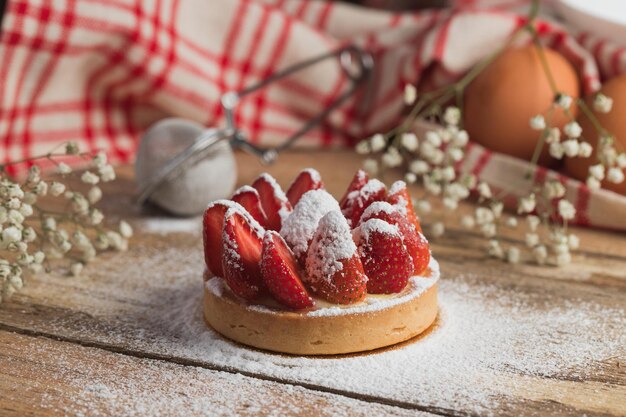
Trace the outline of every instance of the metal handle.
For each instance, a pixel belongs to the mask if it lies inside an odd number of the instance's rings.
[[[317,125],[333,111],[350,98],[363,82],[369,79],[373,66],[373,59],[369,54],[352,45],[348,45],[333,52],[306,60],[279,72],[256,84],[237,92],[226,93],[221,100],[221,104],[224,110],[227,125],[225,130],[228,135],[232,135],[231,140],[232,145],[250,152],[260,157],[263,163],[270,164],[276,160],[278,153],[289,147],[307,132]],[[240,100],[244,97],[296,72],[331,58],[338,58],[342,69],[345,75],[352,82],[350,87],[322,111],[306,123],[298,130],[290,136],[280,145],[273,147],[261,147],[250,142],[244,133],[235,125],[234,112]]]

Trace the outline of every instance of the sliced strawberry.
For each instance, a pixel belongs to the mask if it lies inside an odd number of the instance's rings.
[[[252,187],[258,191],[260,197],[261,205],[267,217],[267,228],[273,230],[279,231],[281,227],[283,218],[286,218],[288,214],[292,211],[292,207],[284,193],[276,181],[270,174],[263,173],[253,182]]]
[[[223,234],[224,248],[222,263],[226,283],[235,294],[244,299],[250,301],[255,299],[264,287],[260,269],[260,264],[262,249],[262,241],[263,235],[259,230],[246,216],[241,208],[235,208],[227,211],[224,220]]]
[[[382,220],[373,218],[363,223],[355,231],[355,239],[358,243],[359,252],[364,270],[368,277],[367,292],[375,294],[383,294],[398,293],[405,288],[413,271],[413,262],[403,242],[402,236],[397,226],[388,223]]]
[[[367,285],[367,277],[364,273],[362,265],[346,219],[337,211],[330,211],[320,220],[308,252],[306,262],[306,281],[314,292],[330,302],[341,304],[349,304],[363,300],[366,295]]]
[[[403,181],[395,181],[392,185],[387,196],[387,201],[392,204],[398,206],[403,214],[405,214],[409,221],[415,225],[416,229],[420,232],[422,231],[419,219],[415,212],[410,195],[405,182]]]
[[[352,192],[360,190],[369,180],[368,174],[363,170],[359,169],[355,174],[346,192],[340,201],[340,206],[342,210],[346,208],[348,197]]]
[[[425,238],[407,218],[403,215],[398,207],[386,202],[381,201],[372,203],[364,212],[359,223],[364,223],[373,218],[382,220],[392,225],[397,226],[403,238],[403,242],[408,252],[412,256],[414,268],[413,274],[418,275],[425,271],[428,266],[430,259],[430,250],[428,241]]]
[[[300,172],[294,181],[290,186],[286,194],[288,199],[292,206],[295,206],[300,199],[302,195],[308,191],[318,189],[324,188],[324,185],[321,179],[319,172],[313,169],[309,168]]]
[[[243,206],[252,217],[263,227],[267,227],[267,219],[262,207],[259,194],[255,188],[245,185],[235,191],[231,199]]]
[[[315,304],[309,295],[300,278],[301,274],[298,264],[293,254],[281,236],[276,231],[268,231],[265,235],[263,242],[262,256],[260,265],[263,280],[271,295],[279,302],[287,307],[294,309],[301,309],[311,307]]]
[[[219,200],[210,204],[205,211],[203,218],[203,241],[206,266],[213,275],[223,277],[222,261],[223,247],[222,231],[223,229],[224,217],[227,211],[234,206],[233,202],[226,200]]]
[[[386,200],[386,187],[382,182],[376,179],[371,179],[361,188],[348,194],[345,205],[345,207],[341,210],[344,215],[350,222],[353,227],[357,225],[360,219],[362,214],[367,207],[374,202]]]

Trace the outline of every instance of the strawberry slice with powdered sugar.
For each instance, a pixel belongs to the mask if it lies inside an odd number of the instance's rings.
[[[403,242],[407,250],[413,261],[413,274],[418,275],[424,272],[427,268],[430,261],[430,250],[428,242],[424,236],[418,231],[414,224],[409,221],[406,216],[402,214],[399,208],[383,201],[379,201],[371,204],[364,212],[360,220],[361,224],[373,218],[379,219],[393,225],[397,226],[403,238]]]
[[[369,177],[367,173],[363,170],[359,169],[355,174],[349,186],[341,200],[339,204],[342,210],[346,209],[348,202],[348,196],[355,191],[359,190],[369,181]]]
[[[306,258],[306,282],[315,293],[332,303],[343,304],[349,304],[361,301],[365,298],[367,287],[367,277],[364,272],[348,223],[339,211],[330,211],[320,219],[317,230],[314,236]]]
[[[283,222],[292,210],[292,207],[280,186],[272,176],[264,172],[253,182],[252,187],[256,189],[259,194],[262,208],[267,218],[267,228],[272,230],[279,231]]]
[[[248,301],[255,300],[264,288],[260,267],[264,231],[258,224],[239,204],[238,207],[231,208],[225,213],[222,237],[224,244],[222,263],[224,274],[224,279],[234,294]]]
[[[397,293],[403,290],[406,286],[413,270],[413,262],[403,242],[403,238],[398,227],[379,219],[373,218],[361,224],[354,232],[354,238],[358,243],[358,249],[364,270],[368,277],[367,286],[367,292],[375,294],[386,294]]]
[[[400,180],[393,183],[389,190],[387,197],[387,201],[393,205],[397,206],[400,209],[401,213],[405,215],[411,223],[415,225],[416,229],[421,233],[422,231],[419,219],[415,212],[413,204],[405,182]]]
[[[258,192],[255,188],[245,185],[235,191],[231,199],[239,204],[246,209],[246,210],[262,227],[267,227],[267,219],[262,207],[260,197]]]
[[[301,281],[301,271],[293,254],[281,236],[276,231],[268,231],[265,235],[263,242],[263,246],[260,266],[263,280],[270,293],[277,301],[286,306],[293,309],[301,309],[311,307],[315,304]]]
[[[342,210],[342,212],[349,221],[354,228],[358,223],[364,210],[371,204],[376,201],[383,201],[386,197],[386,187],[382,182],[376,179],[370,179],[363,187],[348,194],[346,198],[345,206]]]
[[[311,168],[307,168],[300,172],[288,189],[286,195],[292,206],[295,206],[302,196],[308,191],[325,188],[318,171]]]
[[[339,205],[332,195],[322,189],[318,189],[306,192],[295,206],[292,212],[285,220],[280,232],[281,235],[289,245],[293,251],[301,266],[305,267],[306,256],[308,248],[318,226],[319,220],[330,211],[339,211]]]

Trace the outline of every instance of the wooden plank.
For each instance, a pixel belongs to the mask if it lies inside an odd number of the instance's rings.
[[[210,370],[155,360],[138,358],[43,338],[37,338],[0,331],[0,416],[48,416],[59,415],[74,416],[97,415],[152,416],[160,415],[175,416],[201,415],[250,416],[278,415],[285,416],[367,416],[371,415],[392,416],[432,416],[427,413],[368,402],[252,378],[241,375]]]
[[[584,255],[576,257],[573,266],[559,269],[521,265],[515,267],[485,258],[481,239],[470,233],[456,230],[433,244],[433,253],[441,261],[444,278],[441,295],[443,320],[440,328],[432,332],[433,337],[407,345],[401,349],[345,358],[301,360],[236,347],[206,329],[198,313],[202,259],[198,222],[150,220],[132,208],[132,173],[126,168],[103,209],[108,213],[134,213],[134,227],[139,231],[128,252],[120,255],[106,254],[87,268],[83,277],[72,279],[54,274],[37,278],[12,300],[1,306],[0,327],[30,334],[43,335],[139,356],[161,359],[296,384],[310,388],[449,415],[482,414],[491,409],[511,416],[534,411],[576,415],[580,413],[618,415],[625,406],[624,343],[624,311],[626,249],[623,236],[595,231],[581,231]],[[329,190],[339,197],[360,161],[343,152],[289,153],[271,170],[285,187],[299,170],[315,160]],[[501,332],[478,326],[495,341],[473,337],[472,332],[458,326],[469,311],[477,323],[505,324]],[[249,157],[240,155],[241,183],[249,182],[264,169]],[[480,352],[475,355],[450,343],[456,333],[467,336]],[[443,363],[425,361],[423,365],[412,363],[423,359],[428,345]],[[527,337],[541,345],[536,349],[515,332],[515,325],[533,333]],[[528,365],[523,353],[512,355],[506,340],[528,349]],[[542,366],[537,352],[556,356],[555,367]],[[503,352],[486,350],[486,346],[497,342]],[[570,325],[579,319],[584,332]],[[476,381],[464,374],[475,371]],[[536,327],[527,318],[536,319]],[[562,350],[557,345],[567,343]]]

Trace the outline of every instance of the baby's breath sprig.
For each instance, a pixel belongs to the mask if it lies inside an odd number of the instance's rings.
[[[0,302],[9,297],[23,286],[25,276],[51,270],[51,260],[67,259],[69,273],[74,276],[79,275],[85,264],[94,259],[98,252],[109,249],[122,251],[128,248],[128,239],[133,235],[132,226],[121,220],[117,231],[104,226],[104,215],[94,205],[102,199],[102,191],[98,184],[115,180],[115,169],[108,163],[106,155],[102,152],[94,154],[80,151],[77,143],[69,142],[46,154],[0,164]],[[25,179],[19,180],[9,175],[6,168],[27,162],[31,165]],[[88,170],[78,173],[73,172],[72,168],[60,159],[68,157],[81,158],[88,164]],[[56,167],[51,180],[43,180],[41,168],[36,163],[46,160]],[[73,176],[78,176],[86,191],[75,188],[69,180]]]
[[[616,183],[623,183],[626,164],[626,153],[615,148],[614,137],[603,128],[583,99],[574,99],[558,90],[535,29],[534,21],[538,13],[539,2],[535,0],[526,24],[512,35],[506,44],[481,61],[465,75],[453,84],[419,96],[414,85],[406,85],[404,93],[405,104],[413,107],[408,116],[395,128],[384,134],[380,133],[362,141],[356,147],[356,152],[369,156],[364,162],[364,169],[375,175],[391,168],[404,167],[406,183],[422,183],[425,193],[414,200],[417,211],[426,216],[432,215],[430,198],[438,198],[447,211],[455,211],[461,201],[473,194],[477,196],[478,206],[472,214],[461,217],[460,224],[467,229],[476,229],[487,240],[486,251],[489,256],[512,263],[527,261],[558,266],[571,262],[571,251],[579,247],[579,238],[568,231],[568,225],[576,216],[576,208],[567,198],[564,185],[554,178],[539,181],[532,173],[545,146],[553,158],[590,158],[594,150],[570,110],[574,103],[590,120],[600,138],[597,151],[598,163],[590,167],[587,182],[588,188],[600,188],[603,179]],[[534,116],[529,121],[531,128],[541,132],[526,179],[528,183],[528,192],[521,196],[509,196],[501,192],[494,192],[490,185],[471,174],[463,174],[458,169],[465,157],[469,136],[462,126],[464,90],[473,79],[523,34],[528,34],[532,39],[555,98],[545,113]],[[504,244],[498,238],[502,228],[516,229],[525,224],[524,245]],[[446,212],[434,214],[429,235],[436,237],[445,234]],[[613,103],[611,98],[599,93],[593,99],[593,110],[600,113],[610,112]],[[525,217],[526,222],[520,222],[516,216],[504,214],[504,201],[507,197],[516,201],[517,215]],[[427,121],[439,126],[428,130],[419,138],[413,130],[417,121]],[[552,124],[552,116],[559,109],[570,119],[562,129]],[[457,106],[441,107],[454,100]]]

